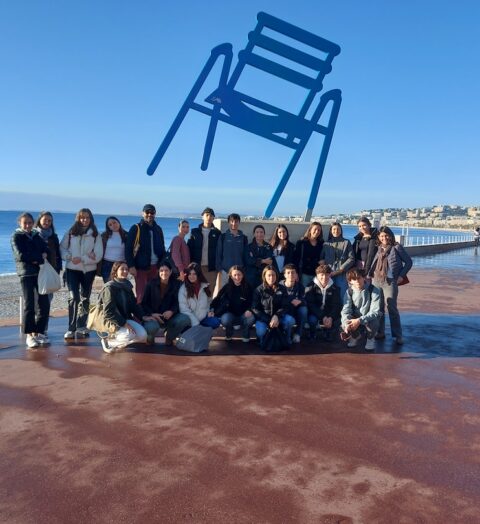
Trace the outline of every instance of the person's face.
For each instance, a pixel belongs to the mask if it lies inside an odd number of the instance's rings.
[[[82,213],[79,217],[79,222],[82,227],[86,227],[85,228],[90,226],[91,221],[90,217],[88,213]]]
[[[117,220],[113,219],[109,219],[107,223],[107,228],[113,232],[118,232],[120,229],[120,224]]]
[[[364,286],[365,280],[364,278],[359,276],[356,280],[350,280],[349,282],[352,288],[356,290],[362,290]]]
[[[277,235],[280,240],[286,240],[288,235],[287,236],[287,232],[285,228],[279,228],[277,231]]]
[[[129,271],[128,266],[127,264],[121,264],[118,268],[116,272],[116,278],[121,279],[126,279],[128,276]]]
[[[363,234],[370,234],[370,228],[368,224],[364,222],[359,222],[358,225],[359,232]]]
[[[182,222],[179,226],[179,233],[183,234],[184,236],[188,234],[189,232],[189,227],[190,227],[188,222]]]
[[[291,282],[295,282],[297,279],[297,273],[295,269],[286,269],[284,272],[285,277],[286,281]]]
[[[22,217],[19,222],[19,224],[20,228],[28,233],[30,233],[32,231],[33,225],[33,220],[27,217]]]
[[[243,279],[243,274],[241,271],[237,270],[233,270],[231,273],[231,278],[234,283],[236,286],[240,286]]]
[[[316,226],[313,226],[310,233],[311,233],[310,235],[312,239],[316,239],[320,236],[321,232],[321,228],[319,226],[315,225]]]
[[[335,237],[339,237],[341,234],[341,230],[340,226],[336,225],[335,225],[331,227],[331,232],[334,238]]]
[[[380,232],[378,236],[380,243],[385,247],[387,246],[389,242],[389,238],[390,238],[388,234],[384,232]]]
[[[208,228],[210,228],[211,227],[213,223],[214,217],[211,213],[205,213],[202,215],[203,221],[203,225]]]
[[[164,282],[168,281],[170,277],[171,273],[171,270],[166,266],[160,266],[159,271],[159,276],[161,281]]]
[[[41,228],[44,229],[49,229],[52,225],[52,219],[50,215],[44,215],[40,218],[39,223]]]
[[[322,287],[326,287],[330,279],[330,274],[328,273],[317,273],[316,275],[319,282]]]
[[[150,225],[154,223],[156,213],[152,210],[148,210],[150,211],[144,211],[143,214],[143,218],[146,223]]]
[[[235,219],[231,219],[229,222],[229,226],[232,232],[238,230],[239,225],[239,221]]]
[[[188,280],[193,284],[197,282],[198,278],[196,272],[192,270],[188,274]]]
[[[264,230],[260,228],[257,228],[254,233],[254,237],[257,243],[262,244],[264,240],[265,234]]]
[[[271,270],[268,270],[265,274],[265,280],[268,286],[272,286],[275,284],[276,280],[276,275],[275,271]]]

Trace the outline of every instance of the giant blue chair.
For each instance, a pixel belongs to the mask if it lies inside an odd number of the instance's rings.
[[[210,117],[201,166],[201,170],[207,170],[218,122],[222,121],[292,149],[294,153],[265,211],[265,218],[271,216],[312,134],[316,131],[324,137],[304,219],[309,221],[316,201],[341,103],[341,91],[335,88],[320,95],[324,77],[331,71],[333,58],[341,52],[338,45],[270,15],[260,12],[257,16],[258,23],[254,31],[249,34],[247,47],[238,54],[238,61],[230,76],[233,54],[231,44],[226,43],[215,47],[149,166],[146,173],[153,175],[190,108]],[[247,65],[301,87],[307,91],[305,100],[297,114],[283,110],[236,89],[239,80]],[[218,87],[201,103],[195,99],[220,56],[223,60]],[[318,122],[324,114],[325,125]],[[300,71],[295,69],[295,65],[299,66]]]

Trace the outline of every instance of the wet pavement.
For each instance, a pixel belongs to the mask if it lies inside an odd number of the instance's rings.
[[[96,337],[71,345],[62,342],[65,318],[51,320],[52,347],[44,350],[26,350],[15,326],[0,328],[0,521],[11,523],[169,522],[242,523],[479,523],[480,519],[480,365],[478,285],[473,275],[464,274],[457,302],[448,300],[456,282],[445,282],[445,272],[422,268],[412,271],[412,284],[401,289],[405,345],[397,347],[388,336],[371,355],[361,349],[349,350],[342,344],[307,343],[285,354],[265,355],[255,346],[215,339],[208,354],[193,355],[167,350],[161,345],[150,351],[140,347],[110,356],[103,353]],[[422,287],[428,279],[431,295]]]

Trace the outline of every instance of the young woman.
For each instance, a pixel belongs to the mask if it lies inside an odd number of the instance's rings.
[[[236,265],[231,267],[228,273],[228,282],[220,291],[211,304],[211,308],[214,310],[215,316],[220,317],[220,320],[225,329],[225,340],[230,341],[232,338],[234,326],[240,326],[242,331],[242,341],[248,343],[250,339],[249,331],[255,321],[255,317],[251,311],[252,293],[252,289],[245,277],[244,270],[239,266]]]
[[[257,338],[261,345],[268,328],[275,328],[280,327],[285,330],[289,340],[291,340],[291,330],[295,323],[295,319],[287,313],[289,301],[288,296],[284,288],[280,287],[278,281],[278,274],[276,270],[273,266],[267,266],[263,269],[262,276],[262,284],[255,289],[252,302],[252,310],[256,319],[255,323]]]
[[[305,289],[299,280],[295,264],[287,264],[284,268],[284,273],[285,279],[280,282],[280,286],[283,286],[288,297],[288,313],[296,320],[296,333],[294,334],[292,339],[293,343],[299,343],[300,341],[304,326],[307,321],[308,311],[305,299]]]
[[[299,273],[301,283],[306,287],[313,279],[315,275],[315,270],[318,265],[323,245],[323,236],[322,227],[319,222],[312,222],[307,229],[303,237],[296,243],[294,261]]]
[[[68,314],[69,320],[68,329],[63,337],[68,340],[76,337],[82,338],[90,335],[86,325],[88,314],[92,287],[96,273],[97,265],[102,260],[103,250],[102,241],[94,222],[93,216],[89,208],[81,208],[77,214],[73,225],[65,234],[60,245],[62,259],[66,261],[66,280],[69,291],[68,306]]]
[[[220,321],[214,316],[214,312],[210,310],[211,292],[207,281],[202,272],[200,264],[194,263],[190,263],[184,271],[185,275],[184,281],[180,288],[178,295],[179,305],[180,312],[188,316],[192,327],[200,324],[210,327],[215,328],[220,325]]]
[[[146,316],[144,326],[147,332],[147,344],[154,344],[155,335],[160,328],[165,328],[165,345],[172,346],[175,339],[186,329],[192,325],[188,316],[179,312],[178,294],[181,283],[173,274],[172,267],[167,261],[163,261],[159,268],[158,277],[148,282],[141,304]]]
[[[59,239],[55,231],[53,220],[53,215],[48,211],[42,211],[38,216],[35,222],[35,229],[39,234],[40,236],[47,244],[49,251],[47,260],[58,273],[60,273],[62,269],[62,261],[59,243]]]
[[[372,262],[377,250],[377,244],[376,242],[377,232],[376,228],[373,228],[370,221],[367,217],[363,216],[357,222],[359,233],[354,237],[353,250],[357,268],[364,269],[366,275],[368,275]]]
[[[265,228],[261,225],[256,225],[253,230],[253,239],[251,243],[246,246],[245,251],[246,275],[247,280],[252,287],[255,288],[261,284],[262,277],[261,277],[263,269],[267,266],[273,265],[278,272],[273,254],[273,250],[271,245],[265,241]]]
[[[132,285],[128,279],[129,271],[128,265],[124,262],[114,262],[112,268],[109,282],[106,283],[101,293],[104,311],[104,318],[114,327],[114,331],[106,338],[101,339],[103,350],[107,353],[111,353],[128,345],[137,342],[142,343],[146,342],[147,337],[147,333],[144,328],[139,322],[146,318],[141,307],[137,304]]]
[[[289,233],[287,227],[281,223],[275,229],[270,241],[273,251],[273,255],[276,262],[279,273],[282,273],[285,266],[294,262],[295,245],[289,240]]]
[[[49,255],[49,250],[46,243],[37,231],[33,229],[34,220],[31,214],[24,212],[18,218],[18,226],[11,238],[11,245],[15,260],[17,273],[20,278],[24,304],[22,330],[26,337],[26,344],[28,348],[33,348],[50,343],[48,339],[44,333],[47,325],[50,307],[50,301],[47,295],[38,295],[38,275],[40,266]]]
[[[170,250],[172,259],[178,271],[180,280],[184,280],[185,273],[184,272],[186,268],[190,263],[190,252],[185,239],[186,235],[188,235],[190,229],[188,220],[180,220],[178,227],[179,234],[173,238],[170,245]]]
[[[102,243],[104,252],[103,257],[99,265],[100,271],[96,273],[103,278],[104,283],[108,282],[110,279],[111,270],[115,262],[121,262],[125,261],[125,244],[127,236],[127,232],[123,228],[119,220],[114,216],[110,216],[106,219],[105,230],[101,235]]]
[[[403,344],[402,328],[397,304],[398,292],[398,285],[401,284],[412,266],[412,260],[402,246],[395,241],[395,235],[389,227],[385,226],[379,229],[377,240],[378,250],[373,260],[370,270],[370,276],[373,276],[373,285],[382,291],[381,309],[384,313],[386,303],[390,321],[391,335],[395,338],[398,345]],[[385,338],[385,317],[383,313],[380,323],[380,327],[378,331],[377,338]]]
[[[355,265],[355,260],[351,243],[343,237],[343,231],[340,223],[334,222],[330,227],[328,239],[323,246],[321,256],[322,261],[331,267],[332,271],[330,275],[335,284],[339,289],[342,302],[343,303],[345,293],[348,287],[346,277],[346,273],[351,267]]]

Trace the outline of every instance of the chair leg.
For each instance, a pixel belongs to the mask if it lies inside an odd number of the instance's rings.
[[[208,168],[211,153],[212,149],[217,126],[218,122],[218,115],[220,111],[220,106],[215,106],[212,114],[209,126],[205,143],[203,155],[201,165],[201,170],[205,172]]]

